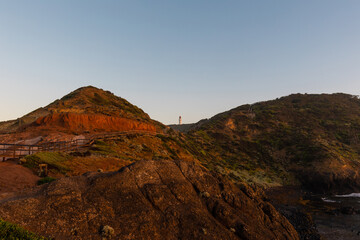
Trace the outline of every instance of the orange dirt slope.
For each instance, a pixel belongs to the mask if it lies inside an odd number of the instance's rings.
[[[35,122],[31,127],[51,129],[57,129],[61,130],[65,129],[72,132],[82,132],[87,131],[92,132],[97,131],[105,131],[109,132],[118,131],[125,131],[138,130],[145,131],[156,132],[156,127],[153,125],[135,120],[120,117],[116,117],[97,114],[87,114],[65,113],[56,113],[38,118]]]

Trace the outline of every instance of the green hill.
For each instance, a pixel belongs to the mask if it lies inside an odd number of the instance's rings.
[[[223,113],[219,114],[204,122],[198,127],[187,134],[190,143],[197,146],[200,153],[198,155],[202,162],[209,168],[227,174],[233,178],[267,186],[286,185],[303,185],[314,190],[322,191],[329,190],[348,190],[357,189],[360,185],[359,173],[360,159],[360,102],[359,97],[340,93],[338,94],[323,94],[319,95],[311,94],[295,94],[270,101],[257,103],[252,105],[244,105]]]

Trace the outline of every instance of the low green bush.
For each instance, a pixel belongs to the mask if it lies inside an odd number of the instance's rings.
[[[41,237],[37,235],[26,230],[19,226],[5,221],[0,219],[0,240],[45,240],[48,238]]]
[[[47,183],[48,183],[52,182],[56,180],[56,178],[50,177],[45,177],[43,178],[39,180],[38,180],[37,184],[40,185]]]

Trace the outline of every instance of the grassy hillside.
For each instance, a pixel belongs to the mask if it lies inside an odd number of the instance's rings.
[[[269,186],[280,185],[296,185],[300,184],[320,190],[336,188],[342,186],[346,189],[360,186],[358,177],[360,162],[360,143],[359,139],[360,131],[360,101],[358,97],[344,94],[321,95],[295,94],[271,101],[257,103],[253,105],[244,105],[217,115],[205,122],[199,127],[188,134],[189,141],[202,148],[205,154],[200,157],[208,168],[230,175],[232,178]]]

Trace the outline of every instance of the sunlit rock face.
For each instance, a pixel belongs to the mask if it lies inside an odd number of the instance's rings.
[[[238,187],[222,177],[214,175],[192,162],[166,160],[150,161],[137,162],[124,168],[117,172],[103,173],[88,173],[83,176],[63,178],[59,180],[0,201],[0,216],[4,219],[18,224],[30,230],[45,236],[57,239],[100,239],[104,226],[109,226],[113,231],[112,239],[251,239],[299,239],[297,234],[292,225],[267,202],[261,199],[261,195],[246,186]]]

